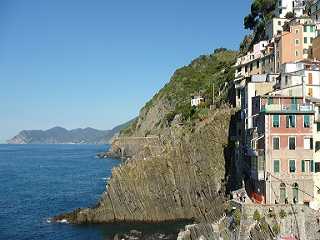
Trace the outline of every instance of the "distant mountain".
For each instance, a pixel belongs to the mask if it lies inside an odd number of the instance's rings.
[[[11,139],[6,142],[9,144],[104,144],[109,142],[113,137],[119,133],[119,131],[127,127],[132,121],[132,120],[109,130],[99,130],[91,128],[87,128],[81,129],[81,128],[70,130],[60,127],[56,127],[46,130],[23,130],[17,135]]]

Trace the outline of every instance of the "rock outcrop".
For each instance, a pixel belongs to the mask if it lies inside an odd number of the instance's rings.
[[[224,212],[225,159],[229,157],[225,152],[228,146],[229,128],[230,120],[235,111],[231,108],[225,107],[211,112],[206,120],[201,122],[194,127],[176,126],[171,128],[171,135],[163,136],[161,140],[164,149],[163,153],[156,156],[151,154],[143,159],[134,158],[114,169],[106,190],[96,207],[78,210],[72,213],[59,216],[55,219],[66,219],[70,222],[77,223],[143,222],[156,222],[182,220],[195,220],[205,222],[215,221],[221,218]]]

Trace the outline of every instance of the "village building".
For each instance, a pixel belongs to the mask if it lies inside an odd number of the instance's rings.
[[[275,61],[274,63],[273,43],[269,41],[261,41],[253,46],[253,50],[249,52],[245,55],[238,58],[235,65],[236,73],[236,78],[240,79],[254,75],[261,74],[270,73],[274,73],[274,69]]]
[[[253,98],[253,130],[246,143],[247,148],[246,155],[246,160],[250,166],[250,179],[248,189],[252,198],[257,202],[268,204],[283,203],[292,203],[309,204],[313,199],[314,188],[313,175],[315,168],[313,157],[313,124],[315,112],[312,103],[306,101],[301,97],[271,96],[268,95],[264,96],[258,96]]]
[[[279,70],[282,64],[293,62],[297,62],[309,58],[312,46],[313,39],[316,37],[315,24],[308,18],[304,18],[300,19],[296,19],[290,22],[288,28],[279,36],[275,37],[275,47],[276,71]]]
[[[320,62],[315,62],[307,60],[294,63],[286,63],[281,66],[281,76],[277,85],[278,89],[273,93],[280,94],[286,96],[305,97],[316,98],[320,99]]]
[[[203,96],[199,95],[194,95],[192,96],[191,97],[191,106],[193,107],[197,107],[201,105],[201,104],[205,102],[205,98]]]
[[[281,35],[283,31],[283,25],[289,21],[287,18],[274,18],[270,20],[266,26],[266,33],[267,39],[269,39],[270,40],[278,35]]]
[[[276,1],[276,8],[274,11],[275,18],[276,17],[281,18],[285,18],[287,14],[291,12],[292,13],[297,17],[299,17],[303,15],[304,13],[305,5],[305,1],[303,0],[280,0]]]
[[[315,0],[311,6],[310,10],[311,14],[311,17],[314,22],[315,23],[317,27],[317,31],[319,31],[320,29],[320,2],[319,0]],[[317,35],[319,35],[318,33]]]

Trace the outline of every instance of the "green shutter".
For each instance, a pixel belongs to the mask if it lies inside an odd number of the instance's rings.
[[[279,173],[280,171],[280,164],[279,160],[274,160],[274,173]]]
[[[304,118],[304,126],[305,128],[309,128],[310,126],[310,116],[309,115],[305,115]]]
[[[278,115],[273,115],[273,127],[278,128],[280,125],[280,118],[279,120],[280,116]]]
[[[304,37],[304,43],[307,44],[309,42],[307,40],[309,39],[306,37]]]
[[[295,160],[290,160],[289,163],[289,169],[291,173],[294,173],[296,171],[295,164]]]
[[[317,131],[320,132],[320,123],[317,123]]]
[[[311,167],[310,165],[310,171],[313,172],[314,172],[314,161],[312,159],[310,163]]]
[[[304,172],[305,172],[305,160],[302,160],[301,163],[301,171]]]

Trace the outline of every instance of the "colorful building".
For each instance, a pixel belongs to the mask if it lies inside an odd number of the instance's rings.
[[[248,190],[253,198],[258,202],[269,204],[282,203],[295,203],[308,204],[313,200],[314,192],[313,173],[315,170],[315,164],[313,158],[313,126],[315,111],[312,103],[306,101],[301,97],[269,96],[258,96],[253,98],[252,102],[253,116],[253,127],[249,136],[248,134],[246,145],[246,160],[250,168]]]
[[[295,62],[301,61],[309,58],[312,46],[313,39],[316,37],[315,24],[309,19],[304,19],[304,22],[300,19],[296,19],[290,22],[287,29],[279,36],[275,38],[275,46],[276,70],[280,69],[281,65],[286,63]]]

